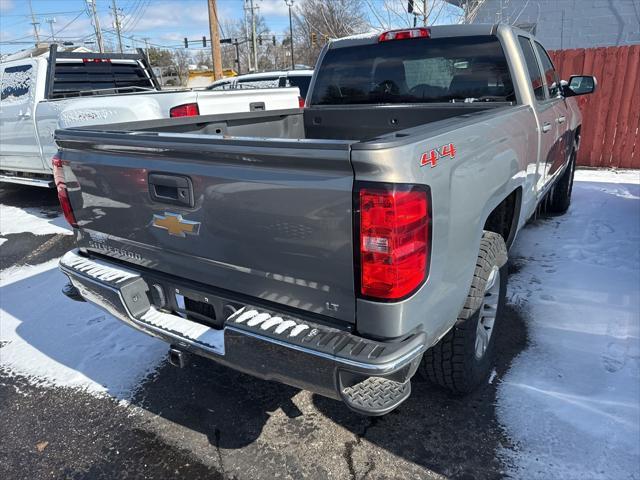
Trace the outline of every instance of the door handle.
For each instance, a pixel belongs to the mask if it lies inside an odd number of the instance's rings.
[[[549,122],[545,122],[542,127],[543,134],[544,133],[549,132],[551,129],[551,124]]]
[[[557,122],[560,124],[564,123],[566,119],[566,117],[565,116],[561,116],[557,118]]]
[[[159,202],[189,207],[193,207],[194,201],[193,186],[190,178],[185,176],[168,174],[150,173],[148,177],[149,192],[152,200]]]
[[[18,118],[27,119],[31,117],[30,111],[25,113],[20,113],[18,114]]]

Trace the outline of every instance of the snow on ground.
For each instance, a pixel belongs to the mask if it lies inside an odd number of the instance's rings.
[[[640,477],[640,172],[577,171],[570,212],[562,217],[539,220],[522,231],[515,244],[511,256],[522,268],[509,279],[509,301],[523,306],[526,316],[530,346],[517,357],[499,385],[497,408],[499,420],[517,447],[516,451],[504,450],[500,453],[511,469],[509,473],[516,478],[564,479],[605,478],[620,480]]]
[[[167,346],[162,342],[134,330],[90,304],[73,302],[60,292],[67,279],[57,268],[57,259],[35,266],[12,267],[0,272],[0,368],[32,377],[35,381],[54,385],[76,387],[95,393],[107,393],[124,399],[141,379],[158,365],[167,351]],[[72,233],[62,216],[53,216],[48,212],[38,208],[22,208],[0,205],[0,234],[5,235],[28,232],[36,235]],[[0,238],[0,245],[7,240]]]
[[[134,330],[91,304],[71,301],[60,292],[67,279],[58,269],[58,260],[53,260],[39,265],[11,268],[0,273],[0,344],[5,344],[0,351],[0,366],[14,372],[32,377],[37,382],[54,385],[81,388],[93,393],[106,393],[119,398],[126,398],[139,381],[157,366],[166,353],[167,347],[165,343]]]
[[[30,232],[36,235],[55,234],[63,233],[72,234],[72,231],[62,216],[51,217],[46,213],[37,208],[21,208],[5,205],[0,205],[0,235],[5,235],[17,233]]]

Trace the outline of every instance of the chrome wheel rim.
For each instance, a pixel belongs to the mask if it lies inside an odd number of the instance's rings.
[[[480,359],[484,356],[490,342],[494,327],[498,306],[500,290],[500,272],[498,267],[494,266],[487,280],[484,295],[483,302],[480,308],[476,334],[475,349],[476,358]]]

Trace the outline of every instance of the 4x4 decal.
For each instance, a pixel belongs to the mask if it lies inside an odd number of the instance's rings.
[[[456,154],[456,149],[454,144],[450,143],[431,150],[422,154],[420,160],[420,166],[430,165],[432,168],[436,166],[439,159],[448,156],[453,159]]]

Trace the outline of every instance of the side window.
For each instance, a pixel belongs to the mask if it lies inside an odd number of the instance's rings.
[[[558,76],[552,62],[545,49],[537,42],[535,42],[537,51],[542,63],[544,73],[550,98],[555,98],[558,94],[560,85]]]
[[[528,38],[519,36],[518,39],[524,56],[530,80],[534,93],[536,99],[541,101],[545,99],[544,87],[542,79],[542,75],[532,47]]]
[[[33,79],[33,70],[32,65],[20,65],[5,68],[2,78],[2,89],[0,93],[0,100],[4,102],[21,103],[28,101],[30,89]]]

